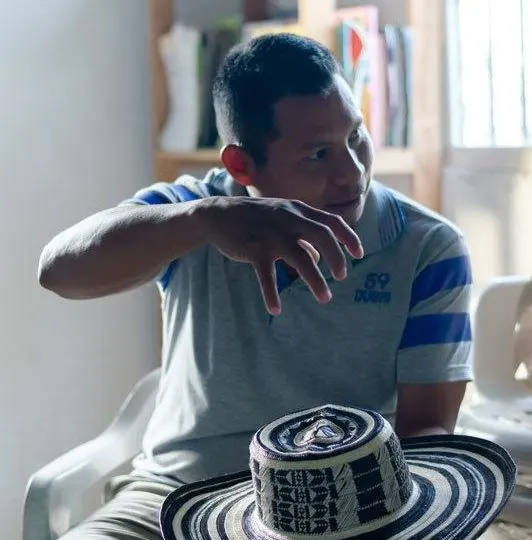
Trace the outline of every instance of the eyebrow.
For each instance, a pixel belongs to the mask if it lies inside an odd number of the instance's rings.
[[[331,140],[321,139],[322,140],[317,139],[317,140],[304,143],[301,147],[304,150],[308,150],[316,148],[322,146],[329,146],[332,142]],[[353,121],[353,126],[350,132],[351,133],[357,129],[362,125],[363,121],[363,116],[357,115]]]

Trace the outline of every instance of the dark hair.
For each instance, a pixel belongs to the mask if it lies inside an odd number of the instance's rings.
[[[235,143],[242,145],[259,166],[266,161],[265,148],[267,141],[279,136],[274,117],[274,106],[281,98],[296,96],[321,95],[327,93],[332,86],[335,74],[340,73],[338,64],[329,50],[312,39],[286,33],[261,36],[236,46],[226,56],[216,76],[213,87],[214,106],[216,114],[216,122],[219,134],[224,144]]]

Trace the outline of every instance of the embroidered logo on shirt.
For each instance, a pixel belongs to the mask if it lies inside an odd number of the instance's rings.
[[[390,281],[390,273],[377,273],[373,272],[367,274],[366,277],[363,289],[357,289],[355,295],[355,302],[360,303],[390,304],[391,299],[391,292],[386,289]]]

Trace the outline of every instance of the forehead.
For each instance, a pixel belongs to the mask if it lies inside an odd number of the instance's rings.
[[[276,124],[280,131],[281,139],[296,142],[302,142],[316,138],[325,138],[337,136],[344,136],[352,130],[354,126],[361,121],[361,114],[348,85],[341,77],[337,77],[330,91],[325,95],[300,96],[283,98],[276,104],[275,109]]]

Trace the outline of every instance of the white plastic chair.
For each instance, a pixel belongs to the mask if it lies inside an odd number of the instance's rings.
[[[160,368],[154,370],[145,376],[138,382],[122,405],[116,417],[105,431],[94,439],[74,449],[41,468],[30,478],[26,492],[23,519],[23,540],[54,540],[72,528],[84,517],[79,506],[84,492],[135,456],[139,452],[143,435],[154,407],[160,372]]]
[[[522,381],[516,380],[515,374],[522,360],[516,352],[516,332],[521,314],[532,304],[532,282],[530,277],[501,277],[492,281],[481,294],[474,316],[474,332],[473,363],[475,383],[475,394],[471,402],[461,408],[457,424],[457,432],[490,439],[504,446],[516,460],[520,473],[525,475],[532,474],[532,389]],[[502,514],[502,518],[521,525],[532,526],[532,488],[518,487]]]

